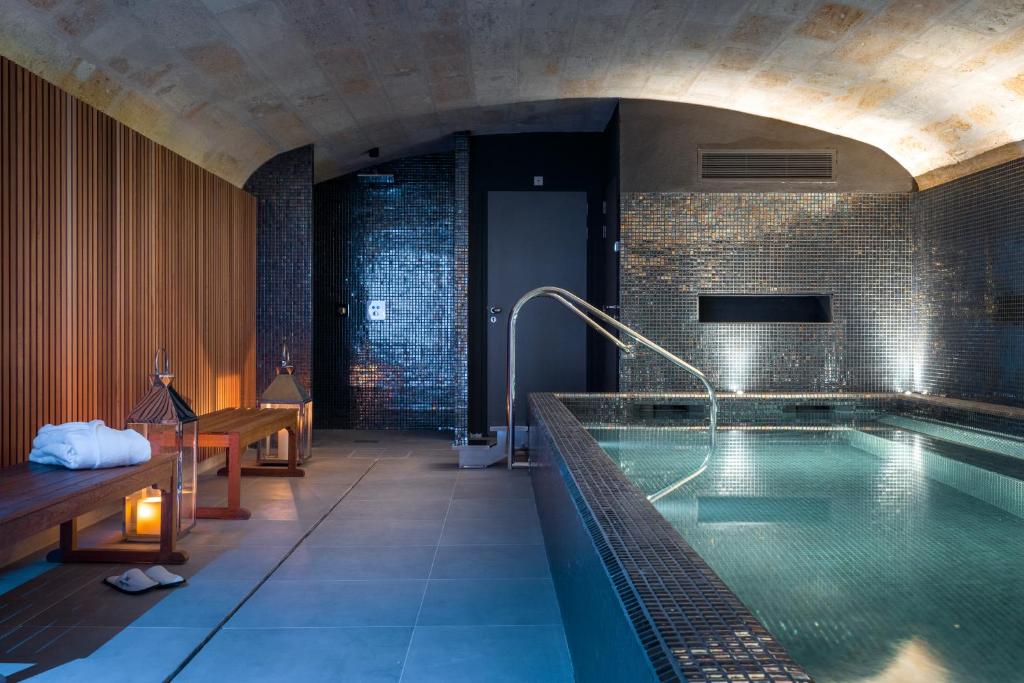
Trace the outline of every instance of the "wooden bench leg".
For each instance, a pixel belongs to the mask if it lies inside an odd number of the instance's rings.
[[[228,477],[228,507],[203,507],[197,508],[197,518],[205,518],[242,520],[249,519],[251,515],[250,511],[242,507],[240,503],[240,493],[242,468],[241,463],[242,450],[237,434],[232,434],[227,451],[227,462],[226,473]],[[218,474],[224,473],[221,469]]]
[[[60,526],[60,547],[46,555],[49,562],[78,563],[184,564],[188,559],[187,551],[175,549],[176,537],[175,518],[176,494],[161,489],[161,534],[159,551],[143,549],[109,548],[79,548],[77,534],[77,518],[64,522]]]
[[[241,475],[246,476],[283,477],[305,477],[305,470],[300,467],[298,462],[297,449],[298,444],[297,435],[297,430],[291,427],[287,429],[289,436],[288,440],[289,446],[288,460],[286,468],[279,465],[266,465],[251,467],[245,467],[241,468]]]

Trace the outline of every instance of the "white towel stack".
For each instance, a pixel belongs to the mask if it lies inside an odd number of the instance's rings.
[[[59,425],[46,424],[37,432],[29,458],[32,462],[63,466],[70,469],[95,469],[138,464],[149,460],[151,456],[150,442],[135,430],[118,430],[107,427],[100,419],[88,422],[72,422]]]

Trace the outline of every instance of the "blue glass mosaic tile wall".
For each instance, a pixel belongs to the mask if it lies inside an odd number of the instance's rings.
[[[313,146],[309,145],[279,155],[268,161],[251,175],[243,188],[257,198],[257,330],[256,371],[257,394],[262,393],[273,379],[280,360],[282,342],[287,341],[296,373],[305,386],[312,388],[312,248],[314,159]]]
[[[451,152],[406,158],[316,185],[314,366],[318,389],[315,418],[319,428],[398,429],[465,429],[467,400],[466,351],[468,200],[468,139],[459,134]],[[385,320],[368,320],[369,301],[385,302]],[[340,305],[349,308],[346,316],[338,312]]]
[[[1024,405],[1024,202],[1024,160],[1015,160],[915,194],[913,202],[913,310],[919,335],[914,372],[914,390],[1019,406]]]
[[[910,201],[908,193],[623,193],[621,197],[621,320],[705,371],[720,390],[767,391],[888,391],[909,389],[914,347],[910,311]],[[784,294],[832,294],[833,323],[808,324],[778,323],[698,323],[698,294]],[[692,378],[643,350],[634,358],[620,360],[620,384],[622,391],[674,391],[695,389]]]

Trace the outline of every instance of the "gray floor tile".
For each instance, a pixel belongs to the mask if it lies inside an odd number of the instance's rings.
[[[471,626],[467,627],[417,627],[414,632],[401,683],[447,683],[455,681],[472,681],[476,683],[571,683],[573,679],[571,663],[562,628],[558,626]]]
[[[357,500],[346,497],[327,518],[332,520],[365,518],[380,519],[440,520],[444,518],[448,509],[450,501],[445,499],[424,500],[420,499],[406,500]]]
[[[118,595],[99,583],[100,576],[127,568],[71,568],[82,574],[79,589],[28,616],[30,629],[78,634],[90,642],[88,657],[62,650],[63,664],[41,680],[136,680],[143,669],[161,681],[337,502],[337,507],[199,654],[179,680],[308,680],[397,681],[418,616],[418,621],[404,681],[569,680],[568,661],[528,473],[497,468],[480,471],[459,470],[447,439],[436,434],[316,432],[317,450],[303,479],[244,479],[243,502],[254,514],[249,521],[203,520],[181,543],[193,559],[177,570],[190,581],[181,589],[138,596]],[[200,480],[200,498],[215,504],[226,500],[226,479],[207,472]],[[117,519],[85,531],[84,536],[118,535]],[[10,572],[10,595],[33,576]],[[57,567],[37,578],[62,575],[69,568]]]
[[[269,581],[242,607],[228,623],[226,628],[348,627],[383,626],[413,626],[419,608],[425,585],[425,581]]]
[[[533,498],[533,491],[529,480],[520,478],[501,479],[497,478],[481,479],[464,479],[460,477],[455,487],[453,495],[454,499],[474,499]]]
[[[543,542],[542,532],[536,515],[529,516],[525,515],[521,517],[490,517],[454,519],[450,517],[446,519],[440,542],[441,545],[537,545]]]
[[[306,543],[309,547],[322,546],[351,546],[355,545],[402,546],[425,546],[436,545],[440,536],[442,525],[441,520],[375,519],[370,518],[348,519],[334,519],[324,520],[307,538]]]
[[[193,530],[179,544],[187,550],[191,547],[204,545],[235,546],[246,544],[258,546],[276,546],[292,547],[313,524],[313,520],[288,521],[251,519],[247,520],[230,520],[200,519]]]
[[[454,498],[448,513],[448,519],[468,519],[486,517],[504,517],[524,519],[528,518],[537,519],[537,511],[535,501],[531,498]]]
[[[287,681],[320,682],[349,681],[363,683],[389,683],[398,681],[410,638],[411,628],[306,628],[302,629],[268,629],[222,630],[211,641],[175,680],[184,682],[231,681]]]
[[[213,627],[223,619],[245,596],[255,585],[255,580],[222,580],[220,581],[196,581],[177,588],[168,589],[171,593],[134,622],[131,626],[148,627]]]
[[[490,545],[478,546],[464,545],[462,546],[443,546],[439,547],[431,574],[431,579],[449,579],[550,578],[550,571],[544,545]]]
[[[492,580],[467,579],[463,580],[430,580],[417,625],[531,625],[560,623],[560,614],[553,584],[549,579],[502,579]]]
[[[360,500],[427,500],[450,499],[455,488],[455,479],[426,482],[412,483],[378,481],[369,483],[361,482],[346,496],[347,499]]]
[[[183,566],[169,568],[175,573],[188,574],[188,581],[251,579],[256,580],[264,578],[284,556],[290,548],[278,546],[247,546],[238,547],[198,546],[190,550],[190,561]]]
[[[135,683],[146,680],[158,681],[166,678],[205,636],[209,630],[205,628],[129,628],[114,630],[114,635],[87,657],[66,662],[31,678],[32,682],[70,682],[102,681],[113,683]],[[51,647],[64,648],[72,641],[92,637],[109,629],[74,629],[54,637]],[[36,659],[41,659],[37,652]]]
[[[273,580],[311,579],[318,580],[369,579],[427,579],[435,556],[434,546],[410,547],[372,547],[362,546],[340,547],[316,547],[302,546],[295,551],[273,576]]]

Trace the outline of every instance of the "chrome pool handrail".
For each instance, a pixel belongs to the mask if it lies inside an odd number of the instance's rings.
[[[513,466],[515,448],[514,417],[515,399],[515,336],[517,320],[520,311],[526,303],[535,298],[546,297],[555,299],[571,310],[592,328],[596,330],[630,356],[634,354],[634,347],[623,342],[593,320],[592,316],[626,334],[637,343],[648,348],[672,363],[688,372],[702,383],[708,395],[709,403],[709,432],[710,444],[708,454],[715,447],[718,407],[716,393],[703,372],[569,291],[558,287],[546,286],[527,291],[516,303],[509,316],[508,330],[506,388],[506,404],[507,422],[506,441],[507,465],[510,470]],[[707,457],[703,466],[686,481],[700,474],[707,465]],[[591,315],[585,313],[581,307]]]

